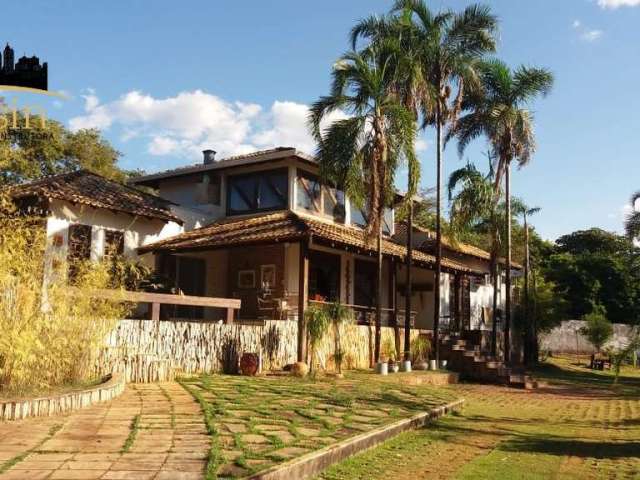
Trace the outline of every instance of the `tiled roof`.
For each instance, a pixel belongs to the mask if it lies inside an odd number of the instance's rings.
[[[8,193],[13,199],[20,199],[30,197],[36,197],[61,200],[76,204],[86,205],[95,208],[99,208],[168,221],[173,221],[181,224],[182,220],[172,214],[168,206],[173,203],[159,197],[138,190],[84,170],[69,173],[51,176],[28,183],[8,187]]]
[[[333,223],[308,215],[298,214],[288,211],[279,212],[246,218],[225,220],[160,241],[139,248],[139,252],[162,251],[174,252],[188,250],[209,249],[263,243],[294,241],[309,237],[329,243],[348,247],[365,252],[375,252],[376,247],[367,243],[362,229]],[[383,254],[405,259],[406,254],[405,247],[385,238],[382,242]],[[445,268],[474,273],[483,273],[456,261],[444,258],[442,263]],[[435,257],[424,252],[414,251],[413,256],[415,262],[431,265],[435,264]]]
[[[200,163],[145,175],[131,179],[131,184],[152,184],[160,179],[169,178],[231,167],[281,159],[291,156],[297,156],[311,162],[316,162],[315,158],[292,147],[280,147],[253,152],[245,154],[232,156],[217,160],[209,164]]]
[[[442,240],[443,247],[452,251],[465,255],[471,256],[485,260],[490,261],[491,257],[490,253],[480,248],[461,242],[457,242],[443,235]],[[421,226],[413,225],[414,230],[426,234],[427,239],[418,247],[431,252],[435,247],[435,232]],[[406,243],[407,225],[404,221],[400,223],[396,223],[394,239],[402,244]],[[518,268],[523,268],[520,264],[512,261],[512,266]],[[504,263],[504,258],[499,259]]]

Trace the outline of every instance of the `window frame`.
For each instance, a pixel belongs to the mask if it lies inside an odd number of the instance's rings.
[[[288,209],[289,203],[289,179],[288,170],[286,167],[276,169],[262,170],[232,175],[228,175],[226,178],[226,216],[232,216],[247,215],[255,213],[284,210]],[[234,180],[238,180],[255,177],[257,180],[257,188],[254,194],[254,200],[258,203],[260,196],[260,179],[266,175],[283,175],[286,180],[284,184],[285,188],[284,193],[283,205],[262,208],[258,206],[245,210],[233,210],[231,207],[231,196],[233,192],[232,183]]]
[[[295,208],[314,215],[329,219],[339,224],[346,224],[346,196],[344,191],[322,182],[321,178],[317,175],[305,170],[298,169],[296,173],[295,188],[297,189],[296,196]],[[319,187],[319,196],[316,203],[312,198],[312,204],[317,204],[319,209],[310,209],[303,206],[300,202],[300,194],[302,186],[302,180],[313,182]],[[325,208],[326,194],[327,196],[332,188],[336,192],[340,192],[342,196],[342,204],[343,212],[341,216],[338,216],[333,213],[326,213]],[[340,205],[338,195],[336,195],[336,205]],[[304,193],[309,193],[307,189]]]

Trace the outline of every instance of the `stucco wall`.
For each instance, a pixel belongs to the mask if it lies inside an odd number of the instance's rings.
[[[548,351],[552,353],[569,353],[592,354],[595,350],[585,337],[579,333],[579,330],[586,325],[586,322],[581,320],[568,320],[563,322],[549,332],[540,336],[540,347],[541,351]],[[633,327],[625,324],[613,324],[614,330],[614,334],[612,338],[604,347],[617,349],[625,345],[627,345],[633,333]]]

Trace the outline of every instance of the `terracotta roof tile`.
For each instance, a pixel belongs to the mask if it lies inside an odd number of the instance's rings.
[[[99,208],[128,213],[132,215],[154,218],[166,221],[173,221],[181,224],[182,220],[172,214],[169,207],[173,203],[166,200],[105,178],[99,175],[83,170],[51,176],[28,183],[8,187],[8,194],[15,199],[30,197],[37,197],[62,200],[72,203],[85,205],[95,208]]]
[[[264,243],[293,241],[311,237],[315,239],[368,252],[374,252],[377,247],[367,244],[363,229],[332,223],[312,216],[285,211],[246,218],[228,219],[157,242],[141,247],[138,252],[193,250]],[[406,248],[387,237],[382,241],[382,249],[384,254],[404,259],[406,255]],[[456,261],[444,258],[443,267],[456,270],[481,274],[482,273]],[[420,251],[414,251],[414,261],[431,265],[435,264],[435,257]]]

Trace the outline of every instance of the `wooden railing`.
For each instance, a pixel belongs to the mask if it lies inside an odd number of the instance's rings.
[[[79,288],[72,288],[71,290],[73,295],[89,295],[93,297],[133,303],[147,303],[151,304],[151,319],[155,321],[160,321],[160,304],[217,308],[226,310],[226,323],[233,323],[236,313],[241,307],[241,299],[194,296],[186,295],[166,294],[100,289],[86,291]]]
[[[342,304],[352,310],[353,310],[355,318],[357,324],[362,325],[375,325],[376,307],[348,304]],[[382,314],[381,325],[394,326],[394,309],[392,308],[382,307]],[[405,310],[399,309],[397,312],[397,320],[400,327],[405,326]],[[331,303],[329,302],[316,300],[309,300],[309,304],[316,304],[325,305]],[[411,313],[411,327],[415,327],[415,319],[417,312],[413,311]]]

